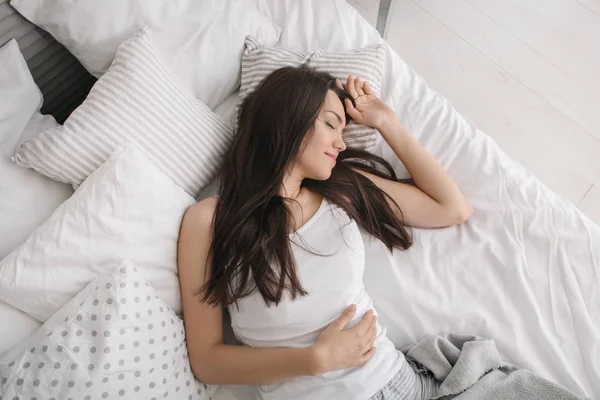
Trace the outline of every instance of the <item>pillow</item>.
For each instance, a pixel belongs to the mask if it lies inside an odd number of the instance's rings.
[[[215,388],[203,384],[195,380],[188,359],[183,322],[166,303],[162,301],[131,261],[124,260],[115,266],[104,268],[107,272],[97,277],[55,314],[31,337],[22,344],[5,355],[0,363],[0,391],[6,399],[88,399],[149,398],[209,399]],[[141,271],[146,266],[139,265]]]
[[[328,72],[345,83],[349,74],[359,75],[363,79],[368,81],[376,94],[380,94],[383,75],[384,52],[382,45],[360,49],[331,53],[319,49],[314,52],[306,54],[294,49],[275,47],[263,47],[255,38],[250,37],[246,38],[246,49],[242,58],[242,73],[240,93],[240,101],[257,88],[260,82],[268,75],[277,69],[287,66],[298,66],[305,63],[319,71]],[[379,140],[378,132],[374,129],[351,122],[346,126],[343,135],[346,146],[374,150]]]
[[[345,0],[307,0],[303,1],[287,0],[254,0],[262,14],[266,16],[283,29],[277,46],[295,48],[305,53],[321,48],[327,51],[340,51],[371,46],[384,42],[375,28],[361,16],[359,12]],[[263,43],[259,38],[259,42]]]
[[[59,207],[46,222],[31,235],[26,242],[11,253],[0,263],[0,299],[43,322],[47,319],[99,274],[103,272],[107,264],[125,257],[144,267],[141,272],[168,304],[178,312],[181,310],[176,260],[177,243],[181,219],[186,209],[194,203],[194,199],[178,187],[133,145],[120,148],[80,186],[73,196]]]
[[[42,96],[33,79],[16,41],[12,39],[0,49],[0,122],[0,260],[25,240],[37,226],[41,225],[58,206],[71,195],[73,189],[66,185],[51,181],[35,172],[15,165],[10,161],[10,157],[17,146],[24,138],[34,136],[43,129],[57,125],[52,117],[43,117],[37,112],[42,104]]]
[[[45,222],[55,209],[72,195],[74,189],[69,185],[54,181],[40,174],[33,170],[16,165],[10,161],[10,154],[3,153],[0,157],[0,194],[0,238],[0,260],[25,241],[34,230]],[[51,115],[42,115],[36,111],[24,130],[22,135],[13,135],[10,147],[14,148],[15,141],[20,142],[35,136],[41,131],[59,126]],[[0,135],[6,133],[0,131]]]
[[[214,109],[214,112],[223,118],[228,124],[232,125],[236,125],[236,117],[237,107],[239,100],[239,90],[233,93],[219,105]]]
[[[41,323],[33,318],[9,305],[4,302],[0,301],[0,321],[3,321],[0,325],[0,357],[9,350],[13,348],[26,338],[33,334],[36,330],[40,328]]]
[[[193,196],[214,177],[223,153],[230,140],[232,129],[217,115],[186,91],[158,54],[149,29],[143,28],[120,46],[109,71],[98,80],[81,106],[74,111],[62,126],[44,132],[24,144],[13,159],[19,165],[33,168],[44,175],[59,181],[78,185],[104,162],[121,142],[128,141],[135,144],[177,184]]]
[[[244,48],[244,38],[248,33],[273,46],[278,40],[281,31],[274,22],[262,15],[252,1],[192,0],[158,0],[141,2],[136,0],[77,1],[70,0],[12,0],[11,5],[32,22],[46,30],[78,58],[87,70],[98,78],[107,71],[119,45],[145,25],[154,30],[159,53],[169,64],[177,75],[194,95],[212,108],[219,104],[239,85],[240,61]]]
[[[39,110],[42,104],[42,96],[32,77],[15,39],[11,40],[0,48],[0,94],[0,150],[3,157],[12,153],[17,142],[26,125],[36,110]]]

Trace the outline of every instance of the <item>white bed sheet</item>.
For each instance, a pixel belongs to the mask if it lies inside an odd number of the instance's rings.
[[[450,332],[474,334],[495,339],[503,356],[509,361],[532,370],[574,391],[592,398],[600,398],[600,228],[578,211],[575,206],[557,196],[503,152],[491,139],[453,109],[446,100],[428,88],[425,82],[386,45],[386,64],[382,97],[397,113],[402,121],[454,177],[475,208],[474,217],[463,226],[437,230],[415,230],[415,244],[409,251],[390,254],[380,243],[365,236],[367,259],[365,283],[375,302],[381,322],[386,326],[390,337],[399,348],[429,333]],[[279,45],[310,51],[320,46],[328,51],[362,47],[380,42],[380,36],[357,12],[343,1],[256,0],[263,12],[284,29]],[[249,399],[257,396],[253,387],[224,385],[218,390],[215,400]],[[234,95],[218,111],[233,118],[236,100]],[[396,159],[383,141],[379,150],[390,162]],[[13,312],[0,303],[0,321]],[[24,325],[12,329],[36,330],[23,318]],[[399,163],[395,162],[397,172],[406,173]]]
[[[399,349],[431,333],[450,332],[480,335],[495,340],[503,357],[510,362],[529,369],[577,393],[593,398],[600,398],[600,228],[577,210],[574,205],[558,196],[502,151],[492,139],[453,109],[450,103],[430,88],[390,47],[386,45],[386,65],[382,98],[392,106],[402,121],[451,174],[474,206],[474,216],[463,226],[432,230],[414,230],[415,244],[409,251],[390,254],[381,243],[365,235],[367,268],[365,274],[365,284],[375,303],[381,323],[388,328],[389,336]],[[331,50],[366,46],[382,41],[376,31],[353,9],[343,1],[256,0],[264,11],[284,30],[279,45],[298,48],[305,51],[320,47]],[[255,398],[257,392],[250,387],[224,385],[218,390],[215,400]],[[406,176],[406,171],[385,143],[381,142],[379,152],[393,164],[400,175]]]

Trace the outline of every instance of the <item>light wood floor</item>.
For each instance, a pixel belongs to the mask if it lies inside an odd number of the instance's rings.
[[[600,224],[600,0],[392,0],[384,36],[397,53],[425,79],[429,85],[450,100],[454,107],[492,137],[501,147],[555,191],[575,204],[592,219]],[[375,26],[379,0],[347,0]]]

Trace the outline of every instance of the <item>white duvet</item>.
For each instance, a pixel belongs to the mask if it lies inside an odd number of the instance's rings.
[[[446,168],[468,197],[475,210],[472,219],[463,226],[432,230],[414,230],[416,244],[408,251],[391,254],[377,241],[365,236],[367,251],[366,285],[390,337],[399,348],[417,340],[429,333],[450,332],[472,334],[494,338],[505,360],[531,370],[577,393],[600,399],[600,228],[578,211],[574,205],[556,195],[498,147],[492,139],[452,108],[451,104],[432,89],[386,44],[386,66],[382,98],[394,108],[400,119]],[[265,12],[284,29],[280,45],[307,51],[319,47],[331,50],[366,46],[381,41],[375,30],[354,10],[343,1],[325,2],[301,2],[270,0],[257,0]],[[249,398],[255,393],[251,387],[223,386],[218,390],[216,400]],[[384,141],[378,151],[394,164],[399,175],[407,173]],[[227,114],[229,109],[225,105],[217,111]]]

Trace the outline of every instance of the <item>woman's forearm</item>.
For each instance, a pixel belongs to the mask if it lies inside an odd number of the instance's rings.
[[[450,208],[470,215],[472,208],[467,200],[451,177],[437,161],[400,122],[397,118],[394,118],[384,126],[379,127],[379,131],[390,147],[402,162],[410,174],[415,185],[442,206]]]
[[[202,360],[190,360],[196,377],[204,383],[211,384],[267,385],[279,382],[287,378],[299,376],[309,376],[319,374],[321,369],[318,355],[313,348],[255,348],[222,344],[217,344],[206,352]]]

